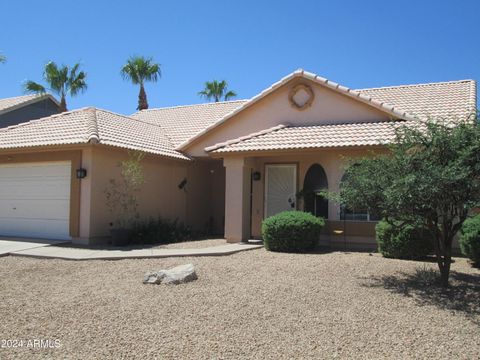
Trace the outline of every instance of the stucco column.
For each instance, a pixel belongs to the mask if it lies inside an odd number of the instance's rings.
[[[250,187],[251,167],[246,158],[224,158],[224,165],[226,170],[225,179],[226,183],[225,190],[225,237],[228,243],[233,243],[243,241],[247,241],[250,236]]]

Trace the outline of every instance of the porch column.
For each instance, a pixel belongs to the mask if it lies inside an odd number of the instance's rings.
[[[233,243],[243,241],[247,241],[250,236],[250,185],[251,169],[246,158],[224,158],[224,166],[226,170],[225,177],[225,237],[228,243]]]

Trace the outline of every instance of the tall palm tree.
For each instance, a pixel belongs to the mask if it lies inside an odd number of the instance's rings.
[[[65,65],[59,66],[54,62],[50,61],[45,65],[43,77],[48,86],[46,87],[33,81],[26,81],[24,85],[24,90],[29,93],[45,94],[47,90],[57,94],[60,98],[60,111],[62,112],[67,111],[66,96],[68,95],[73,97],[86,90],[87,89],[86,78],[87,74],[83,71],[79,71],[80,64],[76,64],[71,67]]]
[[[126,64],[122,67],[121,72],[122,75],[125,80],[130,80],[135,85],[140,85],[140,89],[138,97],[138,103],[137,110],[141,110],[148,109],[147,95],[145,91],[144,85],[146,81],[157,82],[158,78],[161,77],[161,73],[160,64],[153,62],[153,58],[146,58],[142,56],[133,56],[128,59]]]
[[[2,54],[0,54],[0,63],[5,63],[6,61],[6,56],[5,56]]]
[[[223,98],[224,101],[226,101],[237,96],[237,94],[233,91],[228,91],[228,83],[224,80],[220,81],[214,80],[211,82],[206,82],[204,90],[200,91],[198,95],[209,100],[210,101],[214,100],[215,102],[219,102]]]

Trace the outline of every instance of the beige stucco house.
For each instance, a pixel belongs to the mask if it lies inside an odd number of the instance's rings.
[[[341,209],[339,205],[314,196],[298,196],[320,189],[338,190],[347,158],[364,156],[373,151],[382,152],[393,138],[395,125],[420,121],[429,118],[464,119],[476,111],[476,82],[471,80],[354,90],[299,69],[250,99],[245,100],[145,110],[127,117],[95,108],[85,108],[32,121],[0,130],[0,235],[60,238],[72,238],[74,242],[95,242],[108,237],[112,216],[106,207],[104,191],[110,179],[119,176],[118,163],[127,157],[127,149],[140,150],[147,154],[143,161],[146,183],[139,196],[140,216],[176,218],[198,230],[208,228],[232,242],[261,237],[261,222],[265,217],[287,209],[305,209],[328,219],[322,241],[333,246],[366,247],[374,245],[374,219],[363,209]],[[86,169],[86,177],[77,177],[78,169]]]

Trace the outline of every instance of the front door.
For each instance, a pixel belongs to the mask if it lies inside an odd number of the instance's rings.
[[[296,209],[296,192],[297,166],[294,164],[272,164],[266,165],[265,176],[265,218],[276,214],[283,211],[292,210]]]

